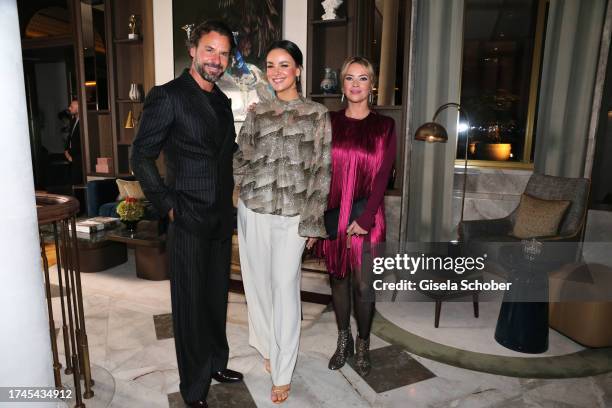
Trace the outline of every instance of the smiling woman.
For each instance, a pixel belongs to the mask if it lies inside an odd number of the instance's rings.
[[[270,46],[266,56],[266,76],[276,94],[272,100],[260,102],[247,116],[237,139],[239,148],[234,158],[234,174],[239,178],[240,198],[238,205],[238,232],[242,278],[249,311],[249,343],[259,351],[264,360],[264,367],[271,374],[273,385],[270,399],[278,404],[288,398],[292,376],[297,359],[300,331],[300,282],[301,258],[305,246],[310,248],[318,238],[326,237],[323,219],[329,189],[330,169],[331,131],[327,109],[322,105],[300,97],[298,83],[302,68],[302,53],[296,45],[289,41],[276,41]]]
[[[331,214],[337,214],[335,221],[330,227],[336,231],[329,231],[330,238],[324,240],[317,246],[317,252],[325,258],[326,267],[331,276],[332,297],[338,329],[337,348],[327,366],[333,370],[343,367],[348,357],[355,353],[354,367],[360,375],[367,376],[371,369],[369,353],[370,333],[374,304],[367,296],[368,288],[365,280],[371,276],[372,271],[361,267],[361,256],[365,245],[383,242],[386,236],[386,227],[384,203],[384,194],[396,154],[397,140],[394,121],[389,117],[373,112],[371,108],[373,91],[376,81],[372,62],[362,57],[356,56],[345,59],[341,70],[342,98],[347,100],[346,109],[331,113],[333,141],[332,156],[332,176],[326,218]],[[351,305],[351,288],[358,331],[358,335],[354,343],[350,327]]]
[[[302,54],[298,47],[293,43],[289,41],[279,41],[272,44],[266,58],[266,74],[269,82],[279,99],[288,101],[298,98],[301,88]],[[276,48],[281,46],[283,48]]]

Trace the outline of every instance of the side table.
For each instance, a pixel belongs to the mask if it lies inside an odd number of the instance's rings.
[[[442,302],[453,299],[471,296],[473,305],[473,313],[475,318],[479,318],[479,291],[466,291],[458,288],[457,290],[440,290],[432,291],[419,289],[419,291],[434,300],[435,304],[434,327],[438,329],[440,321]],[[435,269],[427,272],[427,276],[433,283],[458,282],[462,280],[467,280],[471,282],[476,281],[482,278],[482,272],[478,271],[469,272],[464,274],[456,274],[453,270]],[[463,256],[464,248],[461,242],[442,242],[433,244],[431,249],[428,253],[429,256],[436,256],[457,258]]]
[[[419,284],[419,279],[428,279],[431,283],[437,285],[449,282],[458,282],[464,280],[472,282],[476,281],[482,278],[482,272],[477,270],[461,274],[457,273],[453,270],[448,270],[436,267],[436,268],[420,272],[419,278],[411,274],[409,280],[419,285],[417,290],[431,299],[435,302],[434,327],[438,329],[440,320],[442,304],[443,301],[471,296],[473,305],[473,311],[475,319],[479,317],[479,290],[463,290],[458,286],[456,290],[452,289],[444,290],[432,290],[422,289]],[[419,257],[425,255],[428,257],[456,258],[464,256],[465,246],[460,242],[450,241],[452,242],[410,242],[396,252],[400,254],[412,257]],[[394,289],[391,299],[392,303],[396,301],[398,291]],[[396,284],[403,278],[395,273]]]
[[[512,284],[511,289],[505,293],[497,322],[494,338],[501,345],[512,350],[524,353],[536,354],[545,352],[548,348],[548,311],[549,305],[547,301],[540,301],[548,298],[548,277],[546,271],[547,264],[541,254],[542,244],[533,240],[514,245],[510,245],[503,250],[502,262],[508,269],[510,274],[509,280]]]

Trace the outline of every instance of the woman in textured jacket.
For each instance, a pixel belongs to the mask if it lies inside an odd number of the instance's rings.
[[[336,350],[329,363],[329,368],[335,370],[343,366],[347,358],[355,352],[355,368],[363,377],[369,373],[371,366],[369,355],[369,339],[375,302],[366,296],[368,279],[364,276],[372,271],[361,267],[362,245],[375,244],[385,240],[384,195],[396,156],[396,136],[393,118],[371,111],[369,104],[372,98],[372,90],[375,83],[375,76],[372,64],[363,57],[350,57],[344,63],[340,74],[343,95],[342,100],[347,99],[347,108],[331,114],[332,132],[332,176],[328,204],[328,210],[338,209],[337,239],[327,239],[318,244],[317,251],[324,256],[331,283],[333,304],[339,332]],[[358,330],[355,349],[350,327],[351,301],[351,282],[353,291],[353,300]],[[352,207],[361,201],[361,215]],[[359,215],[355,220],[350,220],[352,214]]]
[[[241,190],[238,205],[238,232],[242,278],[248,307],[249,343],[259,351],[264,358],[266,370],[271,373],[273,384],[271,398],[274,403],[284,402],[289,394],[291,378],[297,358],[301,321],[300,285],[302,252],[305,246],[309,248],[320,238],[326,237],[323,221],[323,213],[326,207],[330,178],[331,131],[327,109],[322,105],[301,97],[299,80],[302,68],[302,54],[297,46],[289,41],[277,41],[270,46],[266,58],[266,78],[276,93],[274,98],[259,103],[248,114],[237,139],[238,149],[234,157],[234,172]]]

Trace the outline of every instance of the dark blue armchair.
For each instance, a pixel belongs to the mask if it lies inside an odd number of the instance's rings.
[[[120,201],[118,201],[119,192],[115,178],[108,179],[92,180],[87,183],[86,201],[87,203],[87,213],[88,217],[102,216],[117,217],[116,209]],[[159,216],[157,212],[149,202],[144,202],[145,212],[144,219],[151,220],[158,220]],[[126,178],[124,180],[134,180],[133,177]]]

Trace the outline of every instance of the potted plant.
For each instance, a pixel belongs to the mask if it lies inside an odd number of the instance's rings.
[[[144,207],[136,198],[127,196],[123,202],[122,200],[119,204],[116,211],[120,217],[120,219],[125,225],[127,230],[131,232],[135,231],[137,224],[144,214]]]

